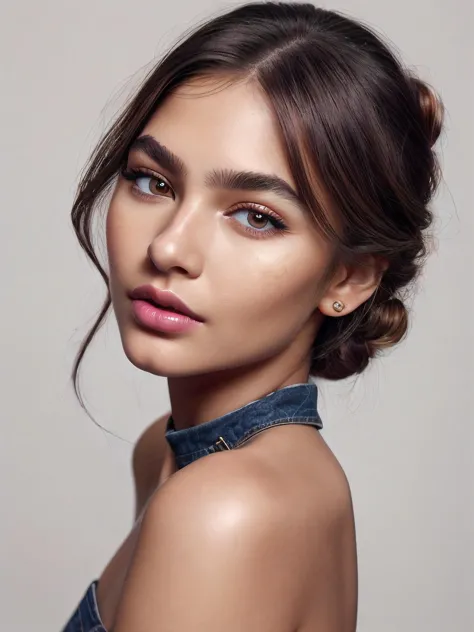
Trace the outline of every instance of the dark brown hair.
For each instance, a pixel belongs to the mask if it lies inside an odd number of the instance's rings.
[[[426,230],[433,220],[428,206],[439,181],[439,165],[432,148],[442,128],[443,105],[434,91],[403,66],[393,51],[368,27],[337,12],[317,8],[311,4],[270,2],[244,5],[204,23],[186,35],[159,61],[93,152],[79,185],[72,212],[72,221],[79,242],[101,274],[108,290],[108,277],[94,251],[92,228],[94,209],[110,189],[128,153],[128,149],[163,99],[181,84],[196,77],[217,75],[255,79],[272,105],[285,147],[288,163],[298,191],[324,235],[336,242],[338,255],[350,259],[369,253],[387,258],[389,265],[374,296],[348,315],[325,319],[312,348],[311,375],[337,380],[362,371],[377,351],[399,342],[406,333],[408,321],[402,294],[416,277],[427,253]],[[78,352],[72,371],[77,396],[78,368],[87,347],[103,321],[112,300],[108,291],[104,305]],[[337,232],[329,220],[327,200],[338,215]],[[322,184],[325,199],[315,185],[316,181]]]

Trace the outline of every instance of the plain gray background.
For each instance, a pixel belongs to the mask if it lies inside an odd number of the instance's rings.
[[[185,29],[209,15],[240,3],[188,0],[126,2],[122,0],[43,0],[1,4],[1,163],[0,252],[2,268],[1,354],[1,528],[0,626],[11,632],[60,630],[91,580],[96,578],[132,525],[133,493],[130,463],[133,442],[144,428],[168,407],[166,379],[149,376],[129,364],[122,351],[113,314],[91,349],[83,368],[83,389],[92,414],[102,424],[128,441],[116,440],[95,426],[75,401],[69,379],[73,355],[103,300],[104,287],[74,240],[69,215],[78,175],[96,139],[154,59]],[[447,106],[447,129],[438,146],[445,176],[435,203],[437,247],[423,275],[413,305],[412,325],[407,340],[376,363],[360,379],[337,384],[320,383],[323,434],[344,467],[352,487],[357,523],[360,589],[359,632],[466,632],[474,628],[470,603],[473,585],[472,511],[473,267],[473,20],[471,1],[423,0],[348,0],[323,4],[365,20],[396,44],[406,62],[437,87]]]

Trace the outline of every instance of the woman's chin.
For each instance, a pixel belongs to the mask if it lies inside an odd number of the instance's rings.
[[[151,345],[138,344],[140,343],[136,340],[130,340],[129,337],[122,337],[122,344],[124,352],[128,360],[137,368],[143,371],[159,376],[168,377],[167,366],[166,358],[160,358],[156,351],[151,349]]]
[[[186,360],[180,355],[176,347],[169,346],[171,341],[165,340],[153,339],[153,333],[150,337],[146,332],[128,331],[121,336],[123,349],[128,360],[138,369],[157,376],[164,377],[179,377],[189,374]]]

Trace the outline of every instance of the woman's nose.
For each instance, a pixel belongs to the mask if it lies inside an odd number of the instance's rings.
[[[180,209],[169,223],[153,238],[148,247],[147,254],[154,267],[160,272],[167,273],[174,268],[184,271],[188,276],[197,277],[201,272],[208,240],[210,226],[205,227],[206,221],[202,212],[195,209]]]

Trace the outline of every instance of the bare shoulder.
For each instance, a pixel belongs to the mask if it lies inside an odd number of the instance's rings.
[[[241,510],[246,512],[249,518],[257,509],[261,512],[270,508],[275,499],[275,490],[271,487],[272,480],[263,464],[243,453],[231,451],[227,452],[211,454],[194,462],[179,470],[156,492],[150,504],[151,514],[156,508],[159,512],[164,505],[173,512],[181,507],[197,519],[201,513],[204,519],[213,515],[213,507],[221,513],[222,509],[241,505]]]
[[[177,472],[155,491],[143,514],[138,538],[118,613],[117,632],[140,627],[143,618],[167,629],[213,630],[275,632],[295,629],[298,616],[298,587],[295,580],[298,565],[291,555],[290,539],[298,536],[296,527],[292,535],[288,531],[285,507],[279,502],[278,491],[267,472],[246,454],[236,452],[215,453],[194,462]],[[172,591],[179,585],[179,601]]]
[[[286,534],[293,520],[296,528],[301,529],[300,519],[304,519],[306,525],[324,527],[325,523],[333,529],[336,523],[352,518],[352,501],[350,487],[344,471],[338,460],[319,434],[313,436],[314,442],[308,441],[308,428],[299,429],[291,428],[289,434],[284,427],[277,433],[260,435],[259,439],[245,448],[208,455],[177,471],[155,494],[150,504],[151,514],[169,502],[171,511],[178,511],[181,505],[197,519],[200,512],[205,517],[211,515],[213,506],[219,510],[239,506],[249,518],[269,519],[273,525],[281,523]],[[297,443],[301,437],[301,446]]]
[[[211,454],[190,464],[177,472],[155,491],[143,515],[137,544],[119,609],[116,632],[139,627],[145,621],[182,629],[207,630],[249,630],[275,632],[299,629],[303,614],[320,600],[322,604],[328,593],[327,587],[341,572],[335,571],[347,505],[347,488],[344,476],[328,452],[327,466],[321,470],[321,479],[302,476],[301,463],[294,463],[296,475],[288,474],[292,461],[275,465],[279,453],[275,446],[260,440],[244,449]],[[176,601],[172,588],[180,586],[180,599]],[[340,612],[339,604],[332,600],[334,612]],[[328,626],[320,629],[348,629]]]
[[[344,471],[337,459],[319,434],[311,442],[311,434],[294,428],[262,436],[246,448],[212,454],[196,461],[178,471],[151,498],[148,521],[151,527],[165,515],[169,525],[178,525],[181,532],[189,530],[189,537],[195,534],[196,524],[216,535],[222,527],[224,536],[228,535],[228,527],[238,528],[242,537],[247,524],[249,537],[264,537],[266,544],[273,542],[280,558],[293,565],[293,579],[300,573],[305,574],[312,559],[321,559],[321,549],[329,563],[331,550],[336,556],[342,541],[353,531],[353,511],[350,487]]]

